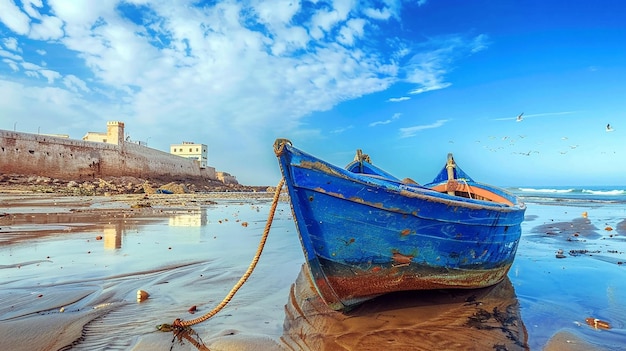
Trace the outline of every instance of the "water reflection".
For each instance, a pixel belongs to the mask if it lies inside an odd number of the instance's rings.
[[[117,223],[105,225],[103,229],[103,233],[104,249],[120,249],[122,245],[122,236],[124,225],[118,221]]]
[[[386,348],[401,350],[528,350],[528,335],[521,317],[519,304],[513,286],[508,278],[495,286],[476,290],[444,290],[425,292],[408,292],[386,295],[365,303],[347,313],[336,312],[328,308],[316,293],[305,266],[292,286],[285,309],[284,333],[280,340],[291,350],[379,350]]]
[[[207,223],[207,215],[206,208],[204,208],[199,211],[195,211],[183,214],[176,214],[169,218],[169,225],[172,226],[197,227],[205,226]]]
[[[168,225],[172,227],[188,227],[185,231],[185,236],[180,238],[179,242],[199,242],[201,237],[201,227],[206,226],[207,224],[207,213],[205,208],[197,211],[189,211],[182,214],[173,214],[168,219]],[[136,230],[136,227],[131,225],[125,221],[118,220],[112,223],[104,224],[102,227],[104,248],[110,250],[122,249],[122,239],[125,232],[131,229]]]

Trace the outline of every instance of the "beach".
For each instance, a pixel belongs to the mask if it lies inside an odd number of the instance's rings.
[[[288,201],[284,198],[279,202],[269,235],[256,269],[224,309],[210,319],[176,335],[158,330],[157,326],[177,319],[192,320],[210,311],[222,301],[249,266],[265,228],[272,199],[272,193],[203,194],[80,196],[10,192],[0,194],[0,301],[0,350],[381,350],[626,350],[626,204],[622,202],[554,201],[529,197],[516,259],[505,281],[486,289],[462,291],[404,292],[374,299],[345,314],[327,309],[311,287]],[[137,301],[138,289],[150,294],[145,300]]]

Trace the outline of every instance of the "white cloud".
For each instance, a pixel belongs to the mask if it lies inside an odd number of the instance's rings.
[[[50,70],[43,69],[39,71],[40,74],[46,78],[49,84],[53,84],[55,80],[61,78],[61,76],[58,72]]]
[[[121,116],[124,112],[119,110],[117,106],[107,103],[102,104],[82,99],[76,95],[64,89],[49,86],[41,87],[31,87],[18,83],[0,79],[0,96],[14,103],[7,105],[3,105],[3,110],[9,118],[17,120],[18,128],[24,130],[28,126],[41,126],[44,132],[65,134],[73,128],[78,128],[82,134],[72,137],[79,138],[87,131],[92,130],[100,125],[104,126],[109,116]],[[43,116],[43,118],[36,120],[24,116]],[[14,121],[10,121],[12,126]]]
[[[475,37],[470,44],[471,44],[470,49],[471,53],[475,53],[484,50],[488,48],[489,42],[488,36],[483,34],[482,34]]]
[[[321,9],[319,10],[312,16],[311,21],[310,33],[313,38],[317,40],[321,39],[333,28],[339,23],[346,20],[351,9],[352,5],[350,1],[337,1],[332,3],[333,7],[331,10]]]
[[[41,17],[41,23],[33,23],[30,32],[29,37],[33,39],[48,40],[53,40],[61,38],[64,34],[62,29],[63,23],[59,18],[45,15]]]
[[[15,61],[8,59],[7,60],[6,58],[1,61],[5,63],[15,72],[19,71],[19,67],[17,63]],[[0,50],[0,56],[2,56],[2,50]]]
[[[446,120],[437,120],[437,121],[431,124],[427,125],[421,125],[409,127],[401,128],[399,129],[400,133],[400,137],[403,138],[411,137],[417,134],[417,132],[424,130],[429,129],[437,128],[442,126],[448,121]]]
[[[330,133],[335,134],[340,134],[346,131],[354,128],[354,126],[352,125],[348,125],[350,126],[335,129],[331,131],[330,132]]]
[[[15,61],[22,61],[22,57],[18,55],[8,51],[0,49],[0,57],[4,57]]]
[[[424,81],[423,86],[410,90],[412,91],[407,92],[412,95],[424,93],[430,91],[442,89],[446,88],[452,85],[450,84],[452,83],[444,82],[446,83],[439,82],[437,78],[436,80],[433,81],[429,80]]]
[[[6,26],[17,34],[22,35],[27,35],[30,29],[30,20],[28,16],[18,8],[13,0],[0,0],[0,19]]]
[[[400,113],[395,113],[391,118],[383,121],[378,121],[370,123],[369,126],[372,127],[379,125],[385,125],[390,123],[394,121],[395,120],[399,119],[402,114]]]
[[[373,8],[367,8],[363,10],[363,12],[367,17],[378,20],[386,20],[390,18],[392,14],[388,8],[377,9]]]
[[[32,70],[36,71],[41,69],[41,67],[37,65],[33,64],[29,62],[22,62],[21,64],[24,69],[28,70]]]
[[[405,97],[394,98],[390,98],[386,101],[391,102],[399,102],[403,101],[410,100],[410,97],[407,97],[403,96]]]
[[[24,0],[23,3],[23,9],[29,17],[36,19],[41,19],[41,16],[39,12],[35,7],[36,7],[40,8],[44,6],[41,0]]]
[[[18,46],[18,41],[16,38],[12,37],[10,37],[2,39],[2,43],[5,48],[14,52],[21,52],[21,50]]]
[[[39,78],[40,76],[38,72],[39,71],[34,71],[28,70],[24,72],[26,76],[28,76],[34,78]]]
[[[90,90],[87,86],[87,84],[82,80],[74,75],[70,75],[63,77],[63,84],[69,89],[74,92],[78,92],[80,89],[80,91],[89,92]]]
[[[465,55],[470,55],[487,48],[488,37],[484,35],[479,35],[473,38],[467,38],[459,36],[452,36],[432,38],[424,46],[433,48],[430,50],[423,50],[410,57],[409,61],[404,68],[407,82],[418,84],[418,87],[411,90],[408,94],[418,94],[430,91],[442,89],[449,87],[452,83],[444,81],[450,67],[450,63],[460,56]]]
[[[356,39],[358,39],[362,37],[364,33],[364,27],[367,22],[363,19],[350,19],[340,30],[338,38],[338,41],[343,44],[349,46],[353,46]]]
[[[269,25],[274,28],[288,25],[296,13],[301,10],[301,5],[300,1],[290,0],[281,0],[273,1],[257,0],[253,2],[252,6],[260,21],[261,22]]]

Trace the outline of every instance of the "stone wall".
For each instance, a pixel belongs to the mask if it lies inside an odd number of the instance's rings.
[[[154,178],[203,178],[213,180],[219,180],[215,169],[211,167],[201,169],[196,161],[132,143],[123,142],[119,145],[62,138],[51,136],[0,130],[0,173],[11,174],[37,175],[66,180],[75,180],[93,178],[130,176],[147,179]]]

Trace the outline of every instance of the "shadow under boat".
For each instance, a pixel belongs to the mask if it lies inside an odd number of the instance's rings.
[[[282,344],[289,350],[381,350],[385,348],[399,350],[528,350],[528,334],[521,318],[520,307],[512,284],[508,277],[498,284],[485,288],[466,290],[456,289],[402,292],[387,294],[366,302],[348,312],[335,311],[328,307],[316,292],[305,263],[296,281],[292,284],[288,302],[285,306],[285,317]]]

